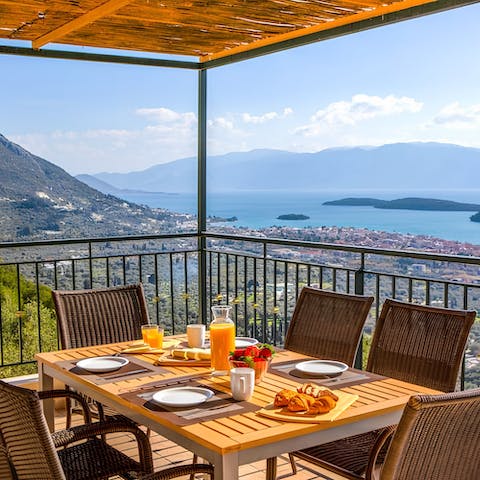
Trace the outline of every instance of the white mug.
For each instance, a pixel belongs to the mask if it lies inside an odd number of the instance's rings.
[[[205,343],[205,325],[201,324],[188,324],[187,327],[187,336],[188,346],[192,348],[203,348]]]
[[[249,400],[252,396],[254,391],[255,379],[255,370],[251,368],[242,367],[238,367],[230,370],[230,374],[231,388],[232,395],[235,400]]]

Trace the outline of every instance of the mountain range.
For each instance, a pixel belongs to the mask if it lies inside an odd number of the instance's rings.
[[[130,173],[103,173],[73,177],[59,167],[29,152],[0,134],[0,240],[13,241],[18,239],[95,237],[184,231],[189,228],[190,216],[134,204],[116,197],[123,192],[193,192],[196,187],[196,158],[187,158]],[[271,190],[372,189],[469,189],[478,189],[478,179],[480,172],[480,149],[434,143],[407,143],[368,147],[330,149],[311,154],[271,150],[257,150],[210,157],[207,164],[208,191],[255,190]]]
[[[130,235],[142,233],[158,233],[177,229],[177,220],[184,217],[162,210],[140,206],[100,192],[73,177],[59,167],[29,152],[0,134],[0,221],[0,241],[12,241],[24,238],[73,238]]]
[[[478,189],[480,173],[480,149],[440,143],[398,143],[372,147],[360,147],[327,149],[314,153],[296,153],[279,150],[256,150],[209,157],[207,163],[208,191],[257,190],[278,190],[367,189],[376,190],[399,189],[407,190]],[[194,192],[196,188],[197,160],[192,157],[153,166],[145,170],[126,173],[99,173],[89,176],[79,176],[81,180],[105,192],[109,189],[146,191],[151,192]],[[93,183],[100,181],[104,184]]]

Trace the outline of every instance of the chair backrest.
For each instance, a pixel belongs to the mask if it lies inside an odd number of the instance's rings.
[[[149,322],[146,302],[142,284],[89,290],[53,291],[52,294],[56,310],[62,348],[74,348],[126,341],[131,341],[141,338],[141,325]]]
[[[8,455],[8,451],[6,447],[1,433],[1,428],[0,430],[0,479],[5,480],[14,480],[12,468]]]
[[[381,480],[415,480],[424,479],[447,480],[477,480],[480,475],[480,398],[480,389],[465,391],[433,396],[424,395],[411,397],[404,411],[389,448],[380,476]]]
[[[387,299],[383,306],[375,328],[367,364],[368,371],[446,392],[454,391],[469,332],[476,315],[476,311],[457,310],[413,304]]]
[[[373,297],[346,294],[322,290],[310,287],[304,287],[299,296],[285,339],[285,349],[324,359],[341,361],[351,366],[355,360],[355,356],[362,333],[363,327],[373,301]]]
[[[65,478],[58,456],[49,431],[37,393],[29,390],[11,385],[0,380],[0,430],[5,453],[15,472],[14,478],[20,480],[65,480]]]

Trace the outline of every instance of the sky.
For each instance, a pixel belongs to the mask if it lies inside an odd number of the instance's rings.
[[[419,141],[445,142],[480,148],[480,28],[480,4],[477,4],[277,53],[210,70],[207,75],[208,156],[264,148],[303,152],[313,152],[337,147]],[[70,174],[133,171],[195,155],[197,150],[197,73],[193,71],[0,55],[0,133],[35,154],[62,167]]]

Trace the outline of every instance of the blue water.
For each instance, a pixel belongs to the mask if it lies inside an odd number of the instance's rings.
[[[374,230],[432,236],[444,239],[480,244],[480,223],[471,222],[468,218],[476,212],[433,212],[401,210],[384,210],[371,207],[325,206],[322,202],[348,197],[371,197],[389,200],[397,198],[412,197],[436,198],[480,204],[480,190],[407,192],[403,191],[351,191],[347,192],[330,190],[321,192],[302,192],[254,191],[210,193],[207,199],[207,215],[212,216],[230,217],[236,216],[239,221],[224,224],[254,228],[268,227],[273,225],[294,227],[337,226],[364,228]],[[184,213],[196,213],[196,194],[126,194],[122,197],[133,202]],[[293,221],[277,220],[277,216],[290,213],[305,214],[311,218],[304,221]]]

